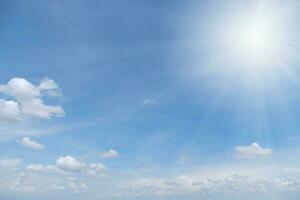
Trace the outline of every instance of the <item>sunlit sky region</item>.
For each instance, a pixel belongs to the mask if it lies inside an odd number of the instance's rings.
[[[25,0],[1,0],[0,6],[0,200],[254,200],[298,200],[300,195],[300,1],[294,0],[108,0]]]

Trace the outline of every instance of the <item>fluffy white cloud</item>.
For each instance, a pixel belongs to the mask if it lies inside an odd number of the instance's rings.
[[[7,101],[3,99],[0,99],[0,121],[6,121],[11,122],[20,120],[20,111],[19,104],[15,101]]]
[[[79,161],[71,156],[64,156],[66,157],[61,157],[56,160],[56,166],[64,170],[75,171],[79,171],[85,168],[86,166],[86,164],[82,162]]]
[[[17,141],[19,144],[30,149],[37,150],[41,150],[45,148],[44,145],[41,144],[37,142],[32,140],[31,138],[27,137],[23,137],[21,140]]]
[[[112,158],[119,157],[119,153],[115,150],[114,149],[110,149],[106,151],[103,151],[100,155],[101,158]]]
[[[59,106],[52,106],[44,104],[44,102],[42,98],[43,94],[47,94],[51,96],[60,96],[60,89],[58,85],[54,81],[47,78],[43,79],[38,85],[35,85],[23,78],[14,78],[10,80],[5,84],[0,85],[0,92],[11,97],[15,99],[14,101],[8,101],[4,99],[0,99],[0,119],[7,121],[22,119],[22,118],[29,117],[48,119],[54,116],[62,116],[65,114],[63,109]]]
[[[260,159],[270,157],[273,153],[273,151],[272,150],[267,148],[263,148],[257,143],[253,143],[249,146],[238,146],[235,148],[236,156],[239,159]]]

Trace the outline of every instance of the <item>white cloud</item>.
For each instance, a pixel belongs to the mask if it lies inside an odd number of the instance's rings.
[[[253,143],[249,146],[238,146],[235,148],[236,156],[239,159],[259,159],[266,158],[270,157],[273,153],[273,151],[272,150],[267,148],[263,148],[257,143]]]
[[[101,163],[90,163],[89,166],[89,168],[94,170],[97,171],[101,172],[107,170],[107,168]]]
[[[47,78],[42,79],[42,80],[38,86],[39,90],[54,90],[60,87],[55,83],[56,82],[52,80],[46,77]]]
[[[10,80],[5,84],[0,85],[0,92],[11,97],[15,99],[14,101],[8,101],[4,99],[0,99],[0,118],[3,121],[19,120],[28,117],[46,119],[48,119],[54,116],[58,116],[59,117],[65,114],[63,109],[59,106],[52,106],[44,104],[42,97],[43,93],[47,94],[51,96],[60,96],[60,89],[58,85],[51,79],[45,78],[37,85],[35,85],[23,78],[14,78]]]
[[[82,162],[79,161],[71,156],[64,156],[66,157],[61,157],[56,160],[56,166],[64,170],[75,171],[79,171],[85,168],[86,166],[86,164]]]
[[[112,158],[119,157],[119,153],[115,150],[114,149],[110,149],[106,151],[103,151],[100,155],[101,158]]]
[[[100,177],[104,176],[104,173],[108,170],[106,166],[101,163],[86,163],[78,161],[78,160],[71,156],[67,156],[63,157],[59,157],[54,165],[33,164],[28,165],[26,168],[27,171],[39,173],[54,173],[67,174],[65,175],[72,174],[80,174],[90,176]]]
[[[0,121],[4,121],[11,122],[20,120],[20,111],[19,104],[15,101],[7,101],[3,99],[0,99]]]
[[[26,169],[26,170],[34,172],[60,172],[60,171],[57,167],[53,165],[49,165],[35,164],[31,164],[27,166]]]
[[[31,138],[27,137],[23,137],[21,140],[17,141],[19,144],[30,149],[37,150],[41,150],[45,148],[44,145],[41,144],[37,142],[32,140]]]
[[[101,163],[90,163],[85,171],[86,174],[90,176],[99,176],[97,175],[103,176],[103,173],[107,170],[106,166]]]

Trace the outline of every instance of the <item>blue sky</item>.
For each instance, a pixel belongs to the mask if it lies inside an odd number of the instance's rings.
[[[144,200],[157,199],[166,200],[196,199],[219,200],[236,199],[243,200],[254,199],[295,200],[300,193],[299,148],[299,62],[299,1],[264,0],[236,1],[231,0],[197,1],[162,0],[158,1],[117,0],[31,1],[12,1],[0,2],[1,45],[0,62],[0,198],[14,200],[41,199],[67,199],[89,200],[96,199]]]

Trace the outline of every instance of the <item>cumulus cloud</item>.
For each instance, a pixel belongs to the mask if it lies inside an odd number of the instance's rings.
[[[41,150],[45,148],[44,145],[41,144],[35,141],[28,137],[23,137],[22,139],[17,141],[17,143],[19,143],[21,145],[30,149],[37,150]]]
[[[52,96],[60,96],[61,92],[59,87],[52,79],[44,78],[39,84],[35,85],[23,78],[13,78],[5,84],[0,85],[0,93],[4,94],[14,99],[12,100],[0,99],[0,121],[14,121],[26,118],[27,117],[46,119],[48,119],[54,116],[58,116],[60,117],[65,114],[63,108],[59,106],[53,106],[44,104],[43,97],[43,93]]]
[[[19,104],[15,101],[7,101],[3,99],[0,99],[0,121],[7,121],[11,122],[20,120],[20,111]]]
[[[79,161],[71,156],[64,156],[66,157],[61,157],[56,160],[56,166],[62,169],[72,171],[79,171],[86,167],[86,164],[82,162]]]
[[[247,146],[237,146],[235,149],[236,157],[239,159],[259,159],[266,158],[270,157],[273,153],[272,149],[267,148],[263,148],[257,143],[252,143],[251,145]]]
[[[119,157],[119,153],[115,150],[114,149],[110,149],[106,151],[103,151],[100,155],[101,158],[112,158]]]

